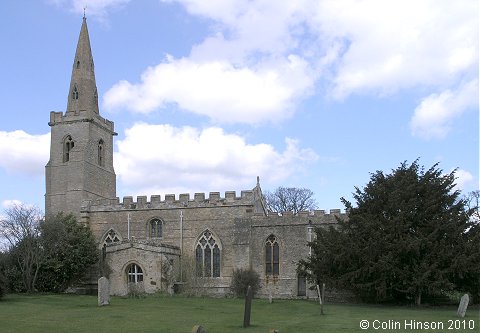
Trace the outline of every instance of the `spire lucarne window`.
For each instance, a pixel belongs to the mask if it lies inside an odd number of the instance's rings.
[[[75,84],[72,94],[72,99],[74,100],[78,100],[78,96],[79,96],[77,87],[76,86]]]

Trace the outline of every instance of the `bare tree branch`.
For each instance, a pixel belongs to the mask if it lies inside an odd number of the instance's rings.
[[[7,240],[9,247],[9,252],[14,255],[22,276],[24,286],[27,291],[31,292],[35,290],[35,284],[40,266],[43,258],[43,254],[40,245],[39,235],[40,237],[39,227],[42,220],[42,214],[38,208],[21,204],[19,205],[15,204],[8,208],[4,212],[4,216],[0,221],[0,235]]]
[[[301,211],[308,211],[317,208],[317,204],[313,193],[310,189],[302,188],[296,188],[278,187],[274,192],[266,191],[264,195],[267,206],[270,211],[279,213],[290,212],[297,214]]]

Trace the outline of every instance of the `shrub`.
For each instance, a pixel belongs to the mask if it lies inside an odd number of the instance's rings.
[[[245,297],[249,284],[252,290],[252,294],[255,295],[260,288],[260,277],[258,273],[252,269],[234,269],[232,277],[232,280],[230,288],[233,293],[236,297],[241,297],[241,298]]]
[[[5,295],[6,291],[7,283],[6,279],[1,271],[0,272],[0,299]]]

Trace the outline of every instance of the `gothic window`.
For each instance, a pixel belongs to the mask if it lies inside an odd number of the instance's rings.
[[[70,159],[70,153],[74,146],[74,142],[71,136],[69,135],[66,137],[65,138],[63,144],[63,162],[68,162]]]
[[[104,143],[103,139],[100,139],[98,143],[98,161],[98,165],[103,166],[104,166],[105,162],[104,161],[105,156],[104,149]]]
[[[209,230],[204,231],[198,241],[195,249],[196,271],[197,276],[202,277],[220,277],[220,270],[221,262],[220,258],[221,250],[220,245]]]
[[[307,240],[308,242],[312,242],[313,238],[312,236],[313,234],[313,228],[311,220],[309,220],[309,223],[307,229]],[[312,255],[312,248],[313,247],[309,246],[309,255]]]
[[[134,263],[131,263],[127,268],[127,281],[130,283],[135,283],[142,282],[143,280],[143,272],[140,266]]]
[[[149,232],[150,238],[160,238],[162,237],[163,229],[163,221],[157,218],[153,219],[149,222]]]
[[[266,276],[279,276],[279,245],[277,240],[274,235],[270,235],[267,239],[265,246],[265,265],[266,269],[265,272]]]
[[[72,92],[72,99],[74,100],[78,100],[78,90],[75,84],[73,91]]]
[[[77,61],[76,66],[77,69],[81,68],[80,67],[80,61]]]
[[[121,242],[121,239],[119,235],[112,229],[110,229],[106,235],[103,244],[108,246],[109,245],[115,243]]]

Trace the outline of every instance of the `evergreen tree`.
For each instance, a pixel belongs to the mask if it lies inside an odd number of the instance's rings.
[[[62,291],[83,277],[88,268],[97,262],[98,258],[98,252],[93,234],[89,228],[79,224],[74,216],[70,214],[68,215],[59,214],[52,218],[49,218],[41,224],[41,240],[45,255],[45,258],[39,273],[39,289],[46,291]]]
[[[422,295],[431,294],[474,286],[478,280],[480,269],[478,225],[471,221],[464,200],[460,198],[460,192],[455,189],[455,171],[445,175],[436,164],[426,171],[416,161],[409,165],[405,162],[389,174],[378,171],[372,174],[370,181],[363,190],[357,188],[353,195],[356,202],[356,207],[342,198],[348,213],[348,220],[339,222],[338,229],[317,229],[317,238],[311,243],[313,255],[299,264],[299,270],[306,272],[311,280],[320,281],[328,280],[339,287],[351,289],[365,299],[374,301],[410,299],[414,299],[416,304],[421,304]]]

